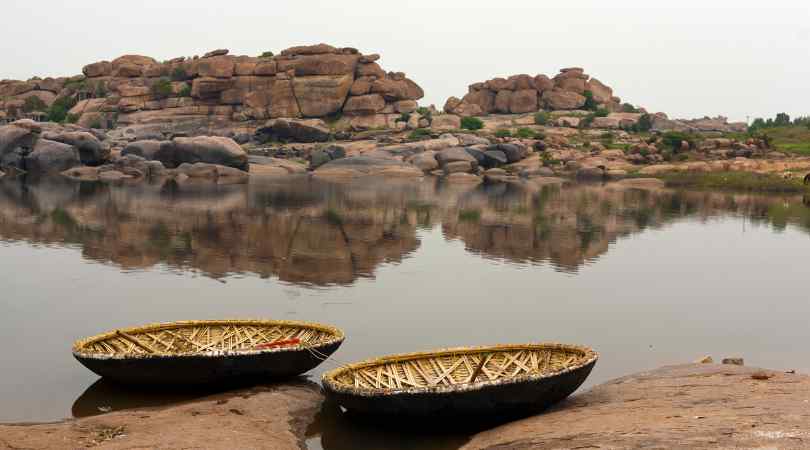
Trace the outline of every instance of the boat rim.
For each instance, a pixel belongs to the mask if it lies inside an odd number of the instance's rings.
[[[306,351],[340,343],[346,339],[343,331],[336,327],[319,323],[311,322],[288,320],[256,319],[219,319],[215,320],[192,320],[169,322],[152,323],[140,326],[116,329],[75,341],[72,347],[72,352],[75,357],[83,359],[109,360],[120,359],[200,358],[213,358],[256,355],[287,352]],[[84,350],[87,345],[114,337],[118,331],[130,334],[136,334],[148,331],[156,331],[167,329],[202,325],[283,325],[315,329],[329,334],[333,337],[314,345],[308,345],[298,344],[291,346],[254,350],[220,351],[201,353],[188,353],[184,354],[172,353],[137,354],[129,353],[112,354],[106,353],[89,352]]]
[[[599,359],[599,354],[591,348],[586,346],[548,342],[531,343],[449,348],[431,351],[396,354],[361,361],[334,369],[323,374],[321,379],[324,386],[338,393],[368,397],[400,395],[437,394],[476,391],[492,387],[536,381],[553,378],[585,367],[593,364]],[[386,388],[357,388],[337,382],[336,377],[346,372],[372,366],[447,354],[459,353],[470,354],[494,351],[529,349],[544,349],[542,348],[580,351],[584,353],[585,361],[574,363],[558,371],[541,374],[531,374],[502,379],[461,383],[453,385],[440,385],[429,387],[414,387],[390,389]]]

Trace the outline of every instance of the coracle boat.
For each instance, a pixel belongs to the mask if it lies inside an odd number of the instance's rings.
[[[384,414],[414,416],[459,416],[493,414],[540,410],[564,399],[576,390],[588,377],[598,358],[598,354],[590,348],[552,343],[450,349],[432,352],[395,355],[348,365],[324,374],[322,380],[326,396],[351,412],[363,414]]]
[[[121,383],[138,384],[182,385],[217,383],[246,378],[281,378],[297,376],[314,368],[336,351],[345,338],[338,328],[312,323],[289,321],[253,320],[219,320],[215,321],[188,321],[149,325],[141,327],[117,330],[78,341],[73,345],[73,354],[78,361],[98,375]]]

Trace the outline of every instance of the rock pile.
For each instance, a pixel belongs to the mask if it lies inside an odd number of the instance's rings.
[[[598,80],[587,75],[582,68],[564,68],[553,78],[543,75],[532,76],[524,74],[511,76],[507,78],[496,78],[483,82],[475,83],[469,86],[469,92],[461,99],[454,97],[449,98],[444,107],[445,112],[462,116],[475,116],[493,113],[510,113],[514,114],[534,112],[540,110],[576,110],[584,107],[590,95],[598,107],[602,107],[610,111],[620,111],[621,100],[613,95],[613,90]]]
[[[175,174],[165,169],[177,169],[177,173],[183,173],[189,177],[203,177],[198,170],[187,173],[192,166],[212,172],[206,178],[217,178],[225,176],[246,178],[249,165],[247,153],[233,139],[213,136],[177,137],[171,140],[143,140],[132,142],[121,150],[112,150],[113,143],[104,133],[71,125],[64,126],[52,123],[37,123],[30,120],[22,120],[0,127],[0,169],[17,173],[26,173],[36,176],[62,173],[73,178],[109,181],[128,178],[143,179]]]
[[[378,63],[379,55],[364,55],[354,48],[338,48],[324,44],[288,48],[276,56],[255,57],[230,55],[228,50],[215,50],[202,57],[172,59],[161,63],[147,56],[125,55],[110,62],[102,61],[84,66],[82,76],[0,82],[0,120],[9,121],[27,117],[40,120],[55,102],[70,107],[68,118],[87,128],[110,128],[120,125],[200,121],[215,125],[276,118],[324,118],[344,114],[353,118],[352,123],[369,126],[391,126],[402,114],[415,111],[424,91],[402,72],[385,72]]]

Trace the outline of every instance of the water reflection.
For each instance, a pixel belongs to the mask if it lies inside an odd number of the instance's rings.
[[[26,185],[9,179],[0,183],[0,239],[55,246],[79,246],[85,258],[129,270],[144,269],[161,264],[175,270],[195,270],[214,278],[247,273],[307,285],[351,284],[360,277],[372,277],[379,264],[402,261],[420,247],[416,229],[440,226],[446,238],[462,240],[467,250],[485,257],[524,263],[549,263],[561,271],[571,272],[607,253],[611,244],[621,237],[664,226],[679,218],[692,217],[704,220],[721,215],[737,215],[781,229],[792,223],[810,232],[810,200],[806,197],[771,197],[726,193],[631,189],[618,186],[505,184],[470,187],[449,187],[427,182],[405,182],[394,184],[329,184],[302,177],[258,184],[227,186],[208,184],[179,185],[171,181],[161,185],[117,186],[59,180]]]

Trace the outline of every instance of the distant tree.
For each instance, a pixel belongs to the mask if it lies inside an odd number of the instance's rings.
[[[585,103],[583,107],[586,110],[594,111],[597,110],[598,106],[596,100],[594,99],[594,95],[592,91],[588,90],[584,91],[584,95],[586,99]]]
[[[775,126],[782,126],[789,125],[791,124],[791,120],[789,115],[783,112],[784,113],[778,113],[774,121]]]
[[[22,107],[23,112],[29,113],[35,111],[46,112],[48,108],[46,104],[38,97],[32,95],[26,98]]]

